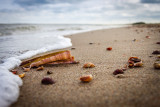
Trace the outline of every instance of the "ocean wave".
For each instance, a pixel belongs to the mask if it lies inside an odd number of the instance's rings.
[[[59,49],[66,48],[72,46],[71,40],[68,38],[62,37],[64,36],[59,36],[59,42],[53,45],[49,45],[36,50],[33,50],[25,52],[25,53],[18,56],[11,57],[4,60],[4,63],[0,64],[0,79],[1,83],[0,88],[0,107],[7,107],[11,105],[13,103],[17,101],[19,94],[19,86],[22,86],[22,81],[18,76],[11,73],[10,70],[20,65],[21,61],[21,60],[32,57],[32,56],[49,51]]]

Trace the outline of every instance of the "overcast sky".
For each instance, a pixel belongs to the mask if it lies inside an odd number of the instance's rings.
[[[61,23],[68,23],[73,24],[71,23],[82,24],[113,24],[130,23],[139,21],[152,22],[160,22],[160,0],[0,0],[0,23]]]

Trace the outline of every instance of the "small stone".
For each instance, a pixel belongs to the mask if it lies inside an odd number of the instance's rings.
[[[158,44],[160,44],[160,42],[155,43]]]
[[[116,69],[113,73],[113,75],[122,74],[124,73],[122,69]]]
[[[47,74],[52,74],[54,72],[50,71],[47,71]]]
[[[89,75],[87,75],[80,77],[80,80],[83,82],[90,82],[93,78],[91,74]]]
[[[150,36],[146,36],[147,39],[150,39]]]
[[[125,78],[125,75],[123,74],[118,74],[114,77],[119,78]]]
[[[108,47],[107,49],[106,47],[106,50],[111,51],[112,49],[112,47]]]
[[[75,50],[77,48],[71,48],[71,50]]]
[[[55,82],[55,81],[48,77],[46,77],[42,79],[41,83],[45,85],[54,84]]]
[[[160,54],[160,51],[156,50],[155,51],[154,50],[152,54]]]
[[[83,68],[92,68],[96,66],[92,63],[90,62],[89,62],[87,64],[86,62],[83,66]]]
[[[154,64],[154,68],[156,69],[160,69],[160,61],[156,61]]]
[[[143,63],[141,62],[137,62],[139,63],[134,63],[134,67],[142,67],[143,65]]]
[[[91,45],[94,43],[89,43]]]

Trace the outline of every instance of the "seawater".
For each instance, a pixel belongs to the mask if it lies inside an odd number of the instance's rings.
[[[25,59],[33,56],[38,54],[57,49],[61,49],[72,46],[71,40],[64,35],[76,34],[75,33],[85,32],[93,30],[104,29],[119,27],[125,26],[123,25],[88,25],[68,24],[0,24],[0,82],[1,80],[0,89],[0,107],[4,107],[8,106],[17,100],[17,99],[19,95],[19,87],[23,84],[21,79],[17,76],[13,74],[9,71],[20,64],[22,59]]]

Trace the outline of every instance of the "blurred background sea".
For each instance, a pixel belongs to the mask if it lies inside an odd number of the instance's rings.
[[[69,35],[77,33],[84,32],[101,29],[108,29],[110,28],[123,27],[127,25],[100,25],[78,24],[0,24],[0,63],[4,63],[5,62],[7,58],[20,56],[27,52],[30,54],[25,54],[25,57],[19,59],[24,59],[32,56],[36,54],[41,53],[48,51],[54,50],[56,49],[60,49],[68,47],[72,45],[71,40],[68,38],[66,38],[66,35]]]

